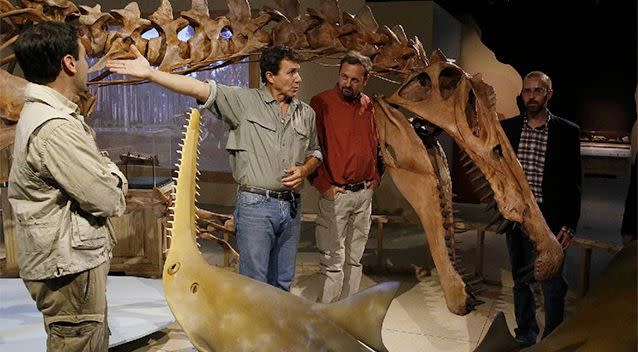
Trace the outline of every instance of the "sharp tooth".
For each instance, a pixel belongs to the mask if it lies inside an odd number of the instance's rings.
[[[475,172],[480,170],[478,166],[477,165],[473,165],[470,169],[466,171],[466,175],[467,173],[468,175]]]
[[[470,179],[470,182],[474,184],[475,183],[481,179],[485,179],[484,178],[482,174],[478,174],[480,175],[474,176],[474,177]]]
[[[502,233],[510,227],[513,223],[512,221],[505,219],[506,220],[502,221],[498,228],[497,227],[496,233]]]
[[[502,215],[500,213],[496,212],[496,214],[492,217],[488,223],[487,227],[490,227],[498,222],[502,219]]]
[[[493,200],[494,193],[493,193],[490,188],[490,191],[487,195],[483,196],[480,200],[481,203],[485,203],[489,201],[489,200]]]
[[[496,209],[497,207],[497,203],[495,199],[493,199],[485,208],[485,210],[489,210],[488,211],[492,209]]]
[[[462,166],[464,168],[466,168],[474,162],[470,159],[469,159],[463,163]]]
[[[491,192],[491,190],[489,182],[487,182],[487,180],[482,184],[477,186],[474,190],[475,193],[479,193],[485,189],[486,188],[490,189]]]

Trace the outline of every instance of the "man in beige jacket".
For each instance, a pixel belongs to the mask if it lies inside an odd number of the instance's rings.
[[[126,178],[108,158],[100,154],[91,132],[73,99],[86,89],[88,65],[76,29],[66,24],[54,22],[43,22],[25,31],[14,45],[16,57],[29,83],[25,91],[25,101],[16,130],[13,161],[9,179],[9,197],[16,219],[16,235],[20,275],[44,319],[48,351],[108,351],[108,334],[106,292],[106,280],[115,239],[109,217],[122,215],[125,210]]]

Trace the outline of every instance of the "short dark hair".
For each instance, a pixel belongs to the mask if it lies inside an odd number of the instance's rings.
[[[340,63],[340,70],[344,63],[347,63],[353,65],[359,64],[363,66],[365,70],[364,77],[367,77],[369,73],[372,69],[372,63],[369,57],[363,55],[358,52],[354,51],[349,51],[342,59]]]
[[[17,60],[24,73],[25,78],[30,82],[41,84],[45,84],[55,81],[62,69],[61,61],[64,56],[71,54],[77,61],[79,58],[78,29],[71,24],[51,21],[46,21],[35,25],[31,26],[21,33],[13,48]]]
[[[528,73],[524,78],[525,79],[533,78],[537,78],[541,80],[546,86],[547,90],[552,90],[552,82],[549,76],[543,72],[538,70],[536,70]]]
[[[296,63],[301,62],[301,56],[296,51],[289,47],[281,45],[282,46],[274,46],[266,48],[262,52],[260,62],[260,67],[261,79],[263,83],[267,83],[266,73],[270,72],[277,76],[280,69],[281,60],[287,59]]]

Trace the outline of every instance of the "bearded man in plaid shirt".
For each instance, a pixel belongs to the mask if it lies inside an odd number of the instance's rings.
[[[553,114],[548,110],[547,105],[553,94],[551,79],[544,72],[533,71],[525,76],[521,96],[525,110],[523,114],[501,122],[502,126],[512,145],[522,166],[534,196],[550,228],[557,238],[564,250],[570,245],[580,215],[582,182],[579,135],[579,126]],[[526,278],[525,268],[534,262],[535,252],[533,244],[518,227],[507,233],[507,244],[511,262],[514,285],[513,289],[516,321],[516,340],[525,347],[535,343],[539,332],[539,328],[536,320],[534,294]],[[556,328],[563,320],[567,283],[563,275],[563,264],[558,273],[541,284],[544,299],[545,319],[543,338]]]

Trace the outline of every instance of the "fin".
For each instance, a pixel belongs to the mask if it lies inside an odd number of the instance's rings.
[[[510,352],[519,351],[520,347],[514,338],[510,334],[503,311],[499,311],[490,326],[484,338],[474,351],[475,352]]]
[[[318,303],[312,306],[313,309],[323,314],[331,320],[337,325],[362,342],[376,351],[387,351],[382,341],[381,330],[383,321],[390,304],[396,293],[399,287],[399,282],[386,282],[374,286],[351,296],[343,300],[330,304],[324,304]]]

